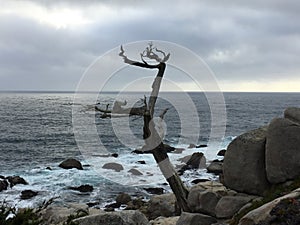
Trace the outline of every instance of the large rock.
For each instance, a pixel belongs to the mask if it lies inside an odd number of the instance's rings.
[[[79,170],[83,170],[82,164],[77,160],[72,158],[68,158],[70,159],[67,159],[61,163],[60,162],[59,167],[63,168],[64,169],[70,169],[75,168]]]
[[[125,193],[120,193],[116,198],[116,203],[121,205],[122,204],[126,204],[132,200],[130,195],[129,195]]]
[[[148,218],[152,220],[160,216],[168,217],[173,216],[175,216],[176,209],[175,207],[176,199],[174,195],[175,194],[169,193],[171,194],[165,194],[156,196],[152,196],[149,202],[149,205],[147,210]]]
[[[214,162],[213,160],[207,168],[207,172],[210,173],[219,174],[223,173],[223,162],[218,160],[214,160]]]
[[[265,168],[265,147],[267,131],[267,127],[261,127],[261,128],[254,130],[248,132],[241,135],[232,141],[229,145],[226,152],[224,159],[223,167],[224,181],[226,186],[232,189],[242,192],[258,195],[262,195],[265,189],[269,186],[266,175]]]
[[[277,118],[272,120],[269,126],[268,130],[266,146],[266,165],[267,177],[270,183],[274,184],[284,182],[295,178],[300,176],[300,124],[293,122],[297,120],[297,116],[295,110],[289,110],[293,112],[286,112],[289,118],[293,118],[293,120],[288,119],[284,118]]]
[[[218,202],[215,208],[217,218],[222,219],[230,218],[236,213],[246,204],[253,199],[251,197],[241,196],[223,196]]]
[[[178,220],[176,225],[210,225],[217,222],[217,220],[213,217],[206,215],[198,213],[191,213],[183,212]]]
[[[77,223],[80,225],[107,224],[112,225],[148,225],[148,221],[144,214],[136,210],[126,210],[128,211],[110,212],[102,213],[95,215],[91,215],[83,217],[73,220],[73,222]]]
[[[277,224],[285,224],[296,225],[300,224],[300,187],[294,191],[286,195],[276,199],[258,208],[251,211],[247,214],[239,221],[239,225],[253,225],[262,224],[266,225]],[[276,211],[280,208],[279,212]],[[283,221],[277,221],[281,219]]]
[[[300,108],[292,107],[290,107],[286,109],[284,113],[284,118],[288,119],[296,123],[300,124]]]

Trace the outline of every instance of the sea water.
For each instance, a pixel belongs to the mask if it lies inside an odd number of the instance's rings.
[[[76,95],[81,101],[76,101],[73,93],[0,93],[0,175],[6,176],[13,175],[21,175],[30,185],[17,185],[5,191],[0,192],[0,200],[8,202],[18,207],[34,207],[51,198],[55,197],[57,203],[62,204],[70,202],[86,203],[91,202],[97,202],[100,206],[111,201],[120,192],[126,192],[134,196],[149,196],[142,187],[163,187],[167,192],[169,188],[151,154],[135,154],[131,153],[134,149],[142,147],[143,141],[142,136],[143,118],[138,116],[124,117],[117,117],[102,119],[99,112],[94,111],[95,104],[100,108],[105,109],[108,103],[110,109],[116,98],[121,101],[126,101],[128,106],[140,107],[143,103],[144,93],[128,93],[120,95],[116,93],[88,93]],[[208,162],[216,158],[219,150],[225,147],[237,136],[247,131],[267,124],[275,117],[282,117],[285,108],[291,106],[300,107],[300,93],[224,93],[224,102],[215,101],[204,93],[161,93],[156,106],[156,117],[165,109],[169,109],[164,117],[163,126],[165,131],[164,142],[177,148],[183,149],[182,153],[169,153],[170,160],[174,166],[181,166],[179,159],[194,152],[203,152]],[[218,179],[215,175],[206,173],[205,169],[187,171],[182,177],[187,186],[191,185],[192,180],[197,178]],[[79,159],[83,163],[84,170],[65,170],[57,166],[61,162],[70,157]],[[84,184],[93,185],[94,191],[88,194],[70,190],[69,187]],[[20,200],[20,192],[27,189],[38,191],[38,196],[28,200]],[[109,162],[116,162],[122,165],[124,169],[119,172],[103,169],[102,165]],[[93,132],[86,133],[88,125],[81,118],[92,118],[95,128]],[[138,170],[144,175],[140,176],[131,175],[128,171],[133,168]],[[212,139],[211,134],[214,129],[221,131],[219,136]],[[188,148],[189,144],[200,145],[208,145],[208,147],[194,148]],[[77,132],[86,134],[82,139],[74,134]],[[118,158],[105,156],[112,153],[118,153]],[[96,131],[97,137],[93,143],[90,138]],[[98,99],[94,104],[90,104],[90,99]],[[214,126],[212,121],[219,121],[218,127]],[[146,161],[142,165],[137,161]],[[218,115],[220,109],[223,115]],[[76,123],[76,132],[73,131]]]

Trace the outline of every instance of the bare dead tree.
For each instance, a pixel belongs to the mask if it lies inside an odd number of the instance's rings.
[[[166,61],[170,58],[170,53],[165,55],[165,52],[154,47],[152,43],[149,43],[149,45],[140,55],[142,62],[132,60],[127,57],[124,50],[121,45],[119,56],[121,56],[126,64],[127,64],[148,69],[159,69],[152,85],[152,91],[147,104],[146,97],[144,100],[145,105],[143,113],[144,122],[143,131],[143,136],[145,143],[144,149],[152,151],[152,153],[160,169],[165,177],[171,188],[176,197],[179,206],[183,211],[190,212],[187,202],[188,191],[170,161],[163,143],[162,139],[155,128],[155,125],[153,120],[154,116],[154,112],[155,106],[160,89],[161,83],[166,67]],[[162,120],[168,109],[166,109],[161,113],[160,117]],[[150,60],[155,62],[155,64],[149,63],[145,60]]]

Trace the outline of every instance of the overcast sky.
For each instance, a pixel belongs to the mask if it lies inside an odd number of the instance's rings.
[[[176,43],[190,49],[203,58],[215,75],[222,91],[300,91],[300,1],[294,0],[257,0],[247,1],[231,0],[223,1],[219,0],[195,1],[122,1],[62,0],[58,1],[48,0],[34,1],[0,0],[0,90],[47,90],[74,91],[83,73],[94,60],[106,52],[122,44],[142,40],[162,40]],[[182,88],[186,90],[195,90],[186,82],[182,81]]]

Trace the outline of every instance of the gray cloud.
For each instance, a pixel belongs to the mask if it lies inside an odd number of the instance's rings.
[[[272,80],[280,78],[284,75],[287,80],[297,79],[300,71],[300,20],[299,16],[300,4],[296,1],[283,1],[275,0],[243,2],[239,1],[180,1],[172,2],[146,1],[91,1],[19,1],[15,4],[0,0],[2,7],[0,11],[0,90],[9,89],[45,89],[73,90],[84,71],[92,61],[105,52],[123,43],[141,40],[163,40],[177,43],[190,49],[201,56],[215,72],[219,80],[233,81],[262,80]],[[89,22],[83,25],[59,27],[39,21],[38,16],[29,15],[40,9],[41,15],[53,12],[62,8],[76,10]]]

